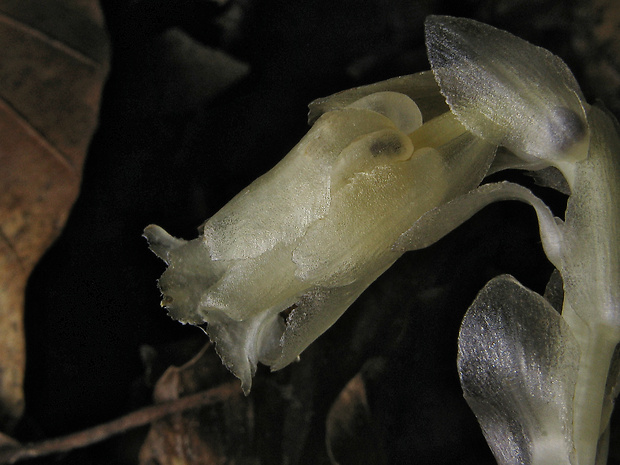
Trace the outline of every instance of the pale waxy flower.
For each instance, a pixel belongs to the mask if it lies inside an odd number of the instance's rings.
[[[358,296],[404,252],[395,251],[393,244],[423,213],[476,187],[485,176],[497,147],[468,132],[450,113],[431,73],[425,72],[346,91],[311,103],[310,120],[315,122],[305,137],[270,171],[257,179],[203,224],[199,238],[189,241],[174,238],[154,224],[144,230],[152,250],[169,265],[159,282],[164,304],[172,317],[184,323],[206,325],[206,329],[225,365],[241,380],[243,388],[248,393],[258,361],[278,370],[295,360],[304,349],[336,321]]]
[[[510,276],[498,276],[483,289],[466,314],[460,334],[458,363],[464,394],[479,421],[499,464],[558,464],[593,465],[602,456],[613,403],[620,387],[613,353],[620,340],[620,140],[617,122],[600,108],[588,106],[569,68],[557,57],[506,32],[468,19],[432,16],[426,22],[427,47],[432,70],[338,93],[310,103],[310,131],[273,169],[256,180],[204,223],[198,238],[188,241],[174,238],[154,224],[144,230],[151,249],[169,265],[159,282],[164,304],[173,318],[205,328],[226,366],[240,379],[247,394],[259,361],[276,370],[285,367],[340,317],[356,298],[404,252],[425,247],[440,239],[488,204],[499,200],[517,200],[531,204],[538,215],[543,248],[563,280],[564,303],[561,314],[543,297],[527,289]],[[564,220],[556,219],[547,206],[524,187],[509,182],[478,186],[487,173],[509,168],[536,170],[555,168],[563,175],[570,197]]]

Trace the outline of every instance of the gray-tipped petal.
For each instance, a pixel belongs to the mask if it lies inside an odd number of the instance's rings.
[[[579,360],[579,347],[569,328],[560,315],[543,297],[524,287],[510,276],[504,275],[491,280],[479,294],[465,315],[459,337],[458,369],[465,398],[477,417],[487,441],[499,465],[533,465],[570,464],[573,453],[572,434],[572,404]]]
[[[496,144],[505,146],[530,161],[542,159],[551,163],[582,160],[587,156],[589,134],[586,113],[587,106],[575,78],[562,60],[545,49],[533,45],[509,33],[470,19],[441,16],[429,16],[425,23],[427,50],[432,70],[451,110],[470,131]]]

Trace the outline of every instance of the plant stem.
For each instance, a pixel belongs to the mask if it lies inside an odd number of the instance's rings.
[[[225,401],[234,395],[241,395],[240,385],[237,381],[223,384],[217,387],[172,401],[147,407],[128,414],[115,420],[75,433],[62,437],[16,447],[0,451],[0,464],[12,464],[22,460],[45,456],[85,447],[105,440],[111,437],[141,426],[154,422],[172,414],[206,405]]]
[[[618,341],[614,333],[602,325],[589,326],[573,311],[566,301],[562,315],[569,324],[581,347],[581,353],[573,406],[573,437],[577,458],[577,465],[595,465],[598,445],[602,433],[601,428],[601,418],[607,379],[612,358]]]

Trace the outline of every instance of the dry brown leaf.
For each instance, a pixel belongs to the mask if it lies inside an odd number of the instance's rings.
[[[379,428],[374,419],[367,397],[367,383],[366,378],[373,375],[372,370],[363,370],[354,376],[344,387],[329,410],[326,421],[326,446],[329,457],[333,465],[350,465],[364,463],[370,465],[383,465],[387,463],[382,437]],[[366,367],[380,366],[378,362],[372,360],[367,363]]]
[[[173,415],[153,424],[140,451],[140,463],[145,465],[149,464],[168,465],[208,465],[213,464],[254,463],[251,454],[254,431],[254,411],[251,399],[244,396],[239,386],[226,402],[202,407],[185,413]],[[207,344],[195,357],[181,367],[170,367],[156,383],[154,395],[156,402],[170,401],[201,390],[208,389],[232,378],[220,361],[211,344]]]
[[[0,0],[0,141],[0,429],[9,430],[23,411],[23,380],[25,365],[25,348],[23,326],[24,292],[28,276],[43,253],[60,232],[79,191],[82,167],[89,142],[96,126],[103,83],[109,67],[109,47],[102,14],[96,0]]]

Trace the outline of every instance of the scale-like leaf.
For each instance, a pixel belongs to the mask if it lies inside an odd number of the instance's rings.
[[[465,316],[459,336],[458,368],[465,398],[478,419],[488,443],[500,465],[516,465],[569,464],[573,450],[572,439],[572,402],[579,358],[579,348],[569,328],[560,315],[543,297],[524,287],[510,276],[504,275],[491,280],[479,294]]]
[[[587,106],[575,78],[562,60],[547,50],[535,46],[507,32],[473,20],[446,16],[429,16],[425,22],[427,49],[433,72],[451,110],[468,130],[489,141],[506,147],[531,161],[542,159],[552,163],[563,160],[578,160],[586,157],[588,144]]]

